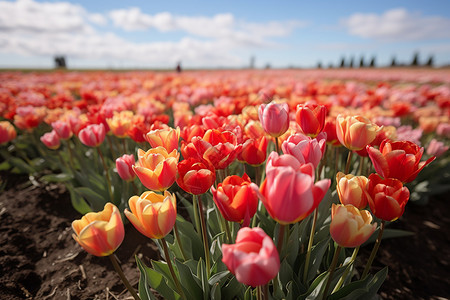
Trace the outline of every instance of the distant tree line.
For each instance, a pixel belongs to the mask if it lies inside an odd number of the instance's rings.
[[[365,60],[364,56],[360,56],[359,63],[353,56],[347,59],[343,56],[335,67],[339,68],[355,68],[357,67],[362,68],[366,67],[371,68],[376,67],[376,56],[372,56],[369,60]],[[390,67],[399,67],[403,66],[418,67],[434,67],[434,56],[430,55],[426,61],[422,63],[420,61],[418,52],[415,52],[412,59],[409,63],[399,63],[394,55],[389,66]],[[317,64],[317,68],[321,68],[324,66],[320,60]],[[328,66],[328,68],[334,68],[335,66],[331,63]]]

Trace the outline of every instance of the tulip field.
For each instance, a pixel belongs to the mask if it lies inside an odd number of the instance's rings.
[[[224,70],[169,72],[136,71],[132,72],[92,71],[0,72],[0,264],[3,276],[0,282],[0,299],[363,299],[447,299],[450,295],[448,265],[450,258],[446,231],[450,222],[445,212],[450,184],[450,70],[417,68],[379,69],[298,70]]]

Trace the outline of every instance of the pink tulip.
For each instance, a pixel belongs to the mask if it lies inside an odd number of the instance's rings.
[[[58,135],[62,140],[66,140],[71,138],[73,134],[70,124],[66,122],[59,120],[58,121],[52,122],[51,125],[53,129]]]
[[[298,159],[301,164],[309,163],[313,164],[316,169],[325,151],[326,143],[326,133],[320,133],[316,138],[312,139],[300,133],[289,136],[287,140],[283,142],[282,147],[283,153],[290,154],[294,156]]]
[[[296,158],[288,154],[278,156],[274,151],[269,157],[266,169],[266,178],[260,188],[260,198],[272,218],[283,225],[296,223],[304,219],[318,206],[325,195],[331,183],[330,179],[324,179],[314,184],[314,167],[310,162],[301,166]]]
[[[267,284],[271,280],[279,273],[280,265],[279,254],[272,240],[262,229],[257,227],[253,228],[244,227],[237,232],[236,244],[223,244],[222,247],[223,256],[222,260],[228,268],[236,277],[239,282],[255,287]]]
[[[97,147],[97,146],[101,145],[105,138],[106,134],[105,128],[103,124],[91,124],[86,127],[79,132],[78,136],[81,142],[85,145],[91,147]]]
[[[41,136],[40,140],[50,149],[54,150],[59,148],[60,146],[60,138],[54,129],[50,132],[48,132]]]
[[[132,167],[135,163],[134,155],[132,154],[129,155],[125,154],[123,156],[116,159],[116,166],[117,172],[121,178],[122,179],[126,181],[132,181],[136,176],[135,172],[134,172]]]
[[[278,137],[285,133],[288,130],[290,121],[289,116],[289,107],[287,103],[278,103],[272,102],[268,104],[261,104],[258,111],[259,119],[266,133],[267,133],[273,137]]]
[[[441,141],[435,140],[437,139],[432,139],[429,144],[427,148],[426,153],[431,156],[435,156],[437,158],[444,154],[449,148],[449,146],[445,146],[445,144]]]

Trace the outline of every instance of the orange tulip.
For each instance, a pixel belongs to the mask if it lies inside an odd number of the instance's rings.
[[[364,176],[355,176],[351,174],[346,175],[342,172],[338,172],[336,176],[336,180],[337,184],[336,187],[340,201],[343,205],[352,205],[360,209],[364,209],[367,205],[367,198],[364,192],[368,179]]]
[[[127,133],[132,124],[133,114],[133,112],[129,111],[123,111],[119,113],[118,112],[114,112],[114,114],[112,118],[105,119],[111,131],[114,135],[118,137],[123,138],[127,136]]]
[[[180,128],[178,127],[175,129],[171,128],[167,129],[161,129],[153,130],[149,132],[145,135],[145,138],[153,148],[160,146],[164,147],[168,152],[172,152],[174,149],[178,150],[178,143],[180,136]]]
[[[177,214],[176,207],[176,197],[166,190],[163,195],[157,194],[151,191],[146,191],[140,196],[134,196],[129,199],[129,205],[131,212],[127,209],[124,210],[125,215],[138,231],[149,238],[160,239],[166,236],[172,229],[175,223]]]
[[[104,206],[104,210],[99,212],[92,212],[88,213],[79,220],[72,221],[72,228],[74,231],[73,238],[88,252],[96,256],[107,256],[113,253],[121,244],[124,238],[124,227],[119,210],[116,206],[111,203],[108,203]]]
[[[339,245],[343,247],[351,247],[351,248],[359,246],[368,240],[375,230],[377,225],[376,223],[372,224],[372,216],[368,210],[360,210],[352,205],[340,205],[332,204],[332,220],[330,226],[330,233],[334,241]]]
[[[151,190],[158,191],[162,191],[167,189],[175,182],[177,170],[177,165],[179,158],[179,154],[177,150],[173,150],[172,152],[168,153],[166,149],[159,146],[160,147],[153,148],[145,152],[141,149],[138,149],[138,161],[132,168],[144,186]]]
[[[362,149],[372,142],[375,138],[379,129],[379,127],[366,118],[361,116],[349,116],[345,117],[341,115],[338,115],[336,121],[336,131],[337,137],[341,143],[343,145],[350,150],[357,151]]]

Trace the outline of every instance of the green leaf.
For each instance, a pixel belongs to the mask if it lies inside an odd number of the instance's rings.
[[[193,275],[189,267],[176,259],[175,258],[175,263],[177,267],[178,271],[180,275],[180,282],[182,286],[184,292],[188,299],[201,299],[203,296],[203,292],[201,286],[200,280]]]
[[[329,300],[333,300],[344,299],[349,300],[358,299],[362,300],[367,299],[371,299],[374,297],[384,281],[386,279],[388,271],[388,267],[385,267],[374,275],[375,276],[370,275],[363,280],[356,281],[349,284],[343,287],[328,297]]]
[[[5,160],[4,162],[0,163],[0,171],[10,170],[9,169],[11,168],[11,164],[9,164],[9,162]]]
[[[208,281],[209,284],[212,285],[216,285],[214,284],[218,283],[228,276],[230,273],[227,269],[226,271],[222,271],[217,273],[210,277],[210,279]]]
[[[181,216],[177,216],[177,226],[183,248],[188,259],[191,258],[195,260],[199,260],[202,256],[204,252],[203,249],[203,244],[200,239],[199,235],[195,230],[193,224],[185,220]]]
[[[172,288],[170,289],[176,290],[176,286],[174,281],[170,272],[170,270],[166,262],[163,262],[152,260],[152,263],[153,269],[165,277],[169,286]],[[178,274],[174,274],[177,276],[178,276]],[[175,273],[177,273],[175,269]]]
[[[199,261],[198,260],[197,271],[197,278],[198,276],[200,280],[202,285],[203,295],[203,299],[207,300],[208,298],[209,300],[210,287],[208,281],[208,277],[205,263],[201,257]]]
[[[73,190],[81,196],[87,199],[91,205],[91,206],[94,211],[98,211],[103,209],[105,204],[108,202],[108,198],[106,198],[102,196],[93,190],[87,187],[82,186],[84,187],[77,187]]]
[[[148,286],[149,285],[154,289],[160,293],[165,299],[172,300],[176,300],[181,298],[179,294],[174,291],[176,290],[168,286],[162,274],[155,270],[146,266],[140,261],[137,256],[136,259],[141,275],[139,283],[139,294],[144,293],[142,294],[148,295],[149,299],[156,299],[149,296],[152,294]]]
[[[234,299],[236,296],[238,299],[242,299],[244,291],[243,290],[243,285],[237,281],[236,277],[234,275],[229,282],[221,289],[223,299]]]
[[[84,198],[74,191],[74,188],[69,185],[67,185],[70,194],[71,200],[72,205],[75,210],[84,215],[85,214],[92,211],[92,209],[90,205],[86,202]]]
[[[321,241],[312,247],[310,261],[310,265],[308,270],[307,279],[308,282],[317,276],[317,273],[321,264],[326,250],[327,250],[330,239],[330,236],[326,239]]]
[[[253,288],[249,286],[245,292],[244,295],[244,300],[253,300]]]
[[[221,300],[221,289],[219,283],[215,283],[212,287],[211,292],[211,299],[214,300]]]
[[[65,182],[73,179],[74,177],[70,174],[65,173],[62,173],[58,174],[53,174],[45,175],[40,178],[40,180],[48,183],[53,182]]]
[[[138,268],[140,272],[139,287],[138,285],[139,297],[143,300],[157,300],[151,291],[149,284],[150,280],[149,279],[151,276],[150,272],[148,272],[149,268],[145,266],[145,265],[137,256],[135,257],[137,264]]]
[[[35,173],[35,169],[34,169],[28,164],[23,160],[17,157],[13,157],[11,156],[8,160],[12,166],[17,167],[22,173],[31,174]]]

